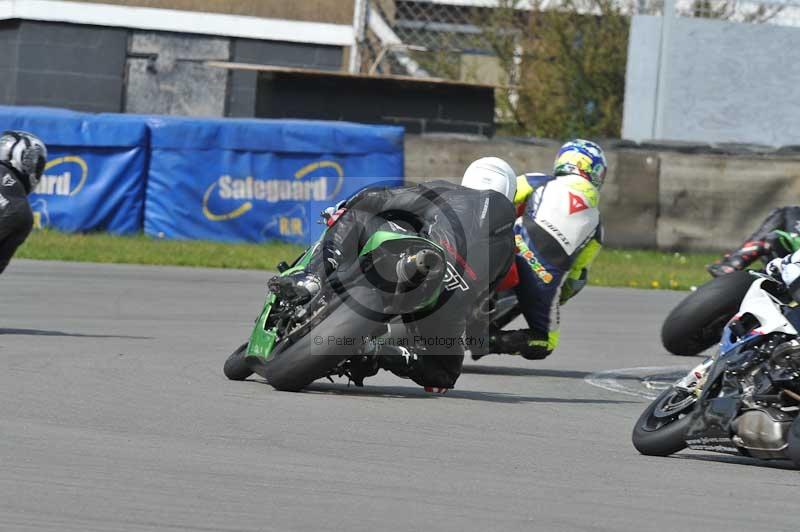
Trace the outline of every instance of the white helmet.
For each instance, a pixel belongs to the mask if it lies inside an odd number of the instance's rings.
[[[516,185],[517,181],[515,172],[507,162],[497,157],[484,157],[473,162],[466,170],[462,180],[461,185],[465,187],[477,190],[494,190],[504,195],[513,203],[516,193]]]
[[[47,158],[47,150],[43,142],[36,136],[30,133],[22,131],[5,131],[0,136],[0,162],[12,167],[18,174],[17,176],[22,182],[27,194],[31,193],[37,186],[44,170]]]

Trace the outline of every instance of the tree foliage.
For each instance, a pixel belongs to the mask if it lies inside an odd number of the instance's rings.
[[[546,6],[539,2],[522,7],[520,0],[503,0],[503,5],[495,10],[484,26],[484,33],[509,76],[510,87],[499,94],[498,107],[510,122],[512,133],[557,138],[580,136],[591,137],[619,137],[621,128],[628,38],[630,9],[613,0],[562,0],[556,5]]]

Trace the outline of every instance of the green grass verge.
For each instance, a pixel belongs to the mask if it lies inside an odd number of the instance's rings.
[[[226,244],[214,242],[159,240],[144,236],[122,237],[100,234],[67,234],[51,231],[37,231],[32,234],[15,256],[21,258],[86,262],[119,263],[273,270],[280,260],[292,261],[303,249],[299,246],[277,242],[262,244]],[[687,254],[604,249],[594,264],[590,277],[591,285],[685,290],[703,283],[710,279],[703,266],[717,258],[717,254]]]
[[[260,244],[232,244],[198,241],[158,240],[143,235],[126,237],[104,234],[68,234],[51,231],[34,231],[16,253],[16,257],[43,260],[57,260],[82,262],[117,263],[227,268],[275,270],[276,265],[282,260],[290,262],[302,252],[303,247],[279,242]]]
[[[706,265],[719,258],[721,254],[697,253],[669,253],[654,251],[643,251],[608,249],[603,249],[591,269],[590,280],[591,285],[662,289],[686,290],[704,283],[711,279],[705,269]]]

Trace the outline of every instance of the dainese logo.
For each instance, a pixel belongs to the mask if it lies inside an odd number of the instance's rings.
[[[75,196],[83,189],[88,177],[88,166],[82,157],[75,156],[65,156],[50,161],[46,164],[44,172],[39,183],[33,192],[34,194],[54,196]]]

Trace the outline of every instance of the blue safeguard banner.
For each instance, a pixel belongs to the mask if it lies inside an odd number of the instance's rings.
[[[161,238],[217,240],[236,242],[258,242],[278,240],[307,244],[316,240],[322,231],[319,214],[323,209],[349,197],[365,186],[378,184],[403,185],[403,129],[398,127],[369,126],[337,122],[286,120],[204,120],[164,117],[149,119],[151,150],[151,159],[147,183],[144,227],[147,234]]]
[[[48,149],[48,162],[40,183],[29,198],[34,214],[35,225],[40,228],[51,227],[68,232],[84,232],[102,230],[117,234],[137,233],[142,229],[149,132],[144,120],[118,115],[99,115],[47,108],[0,106],[0,129],[28,130],[43,139]]]

